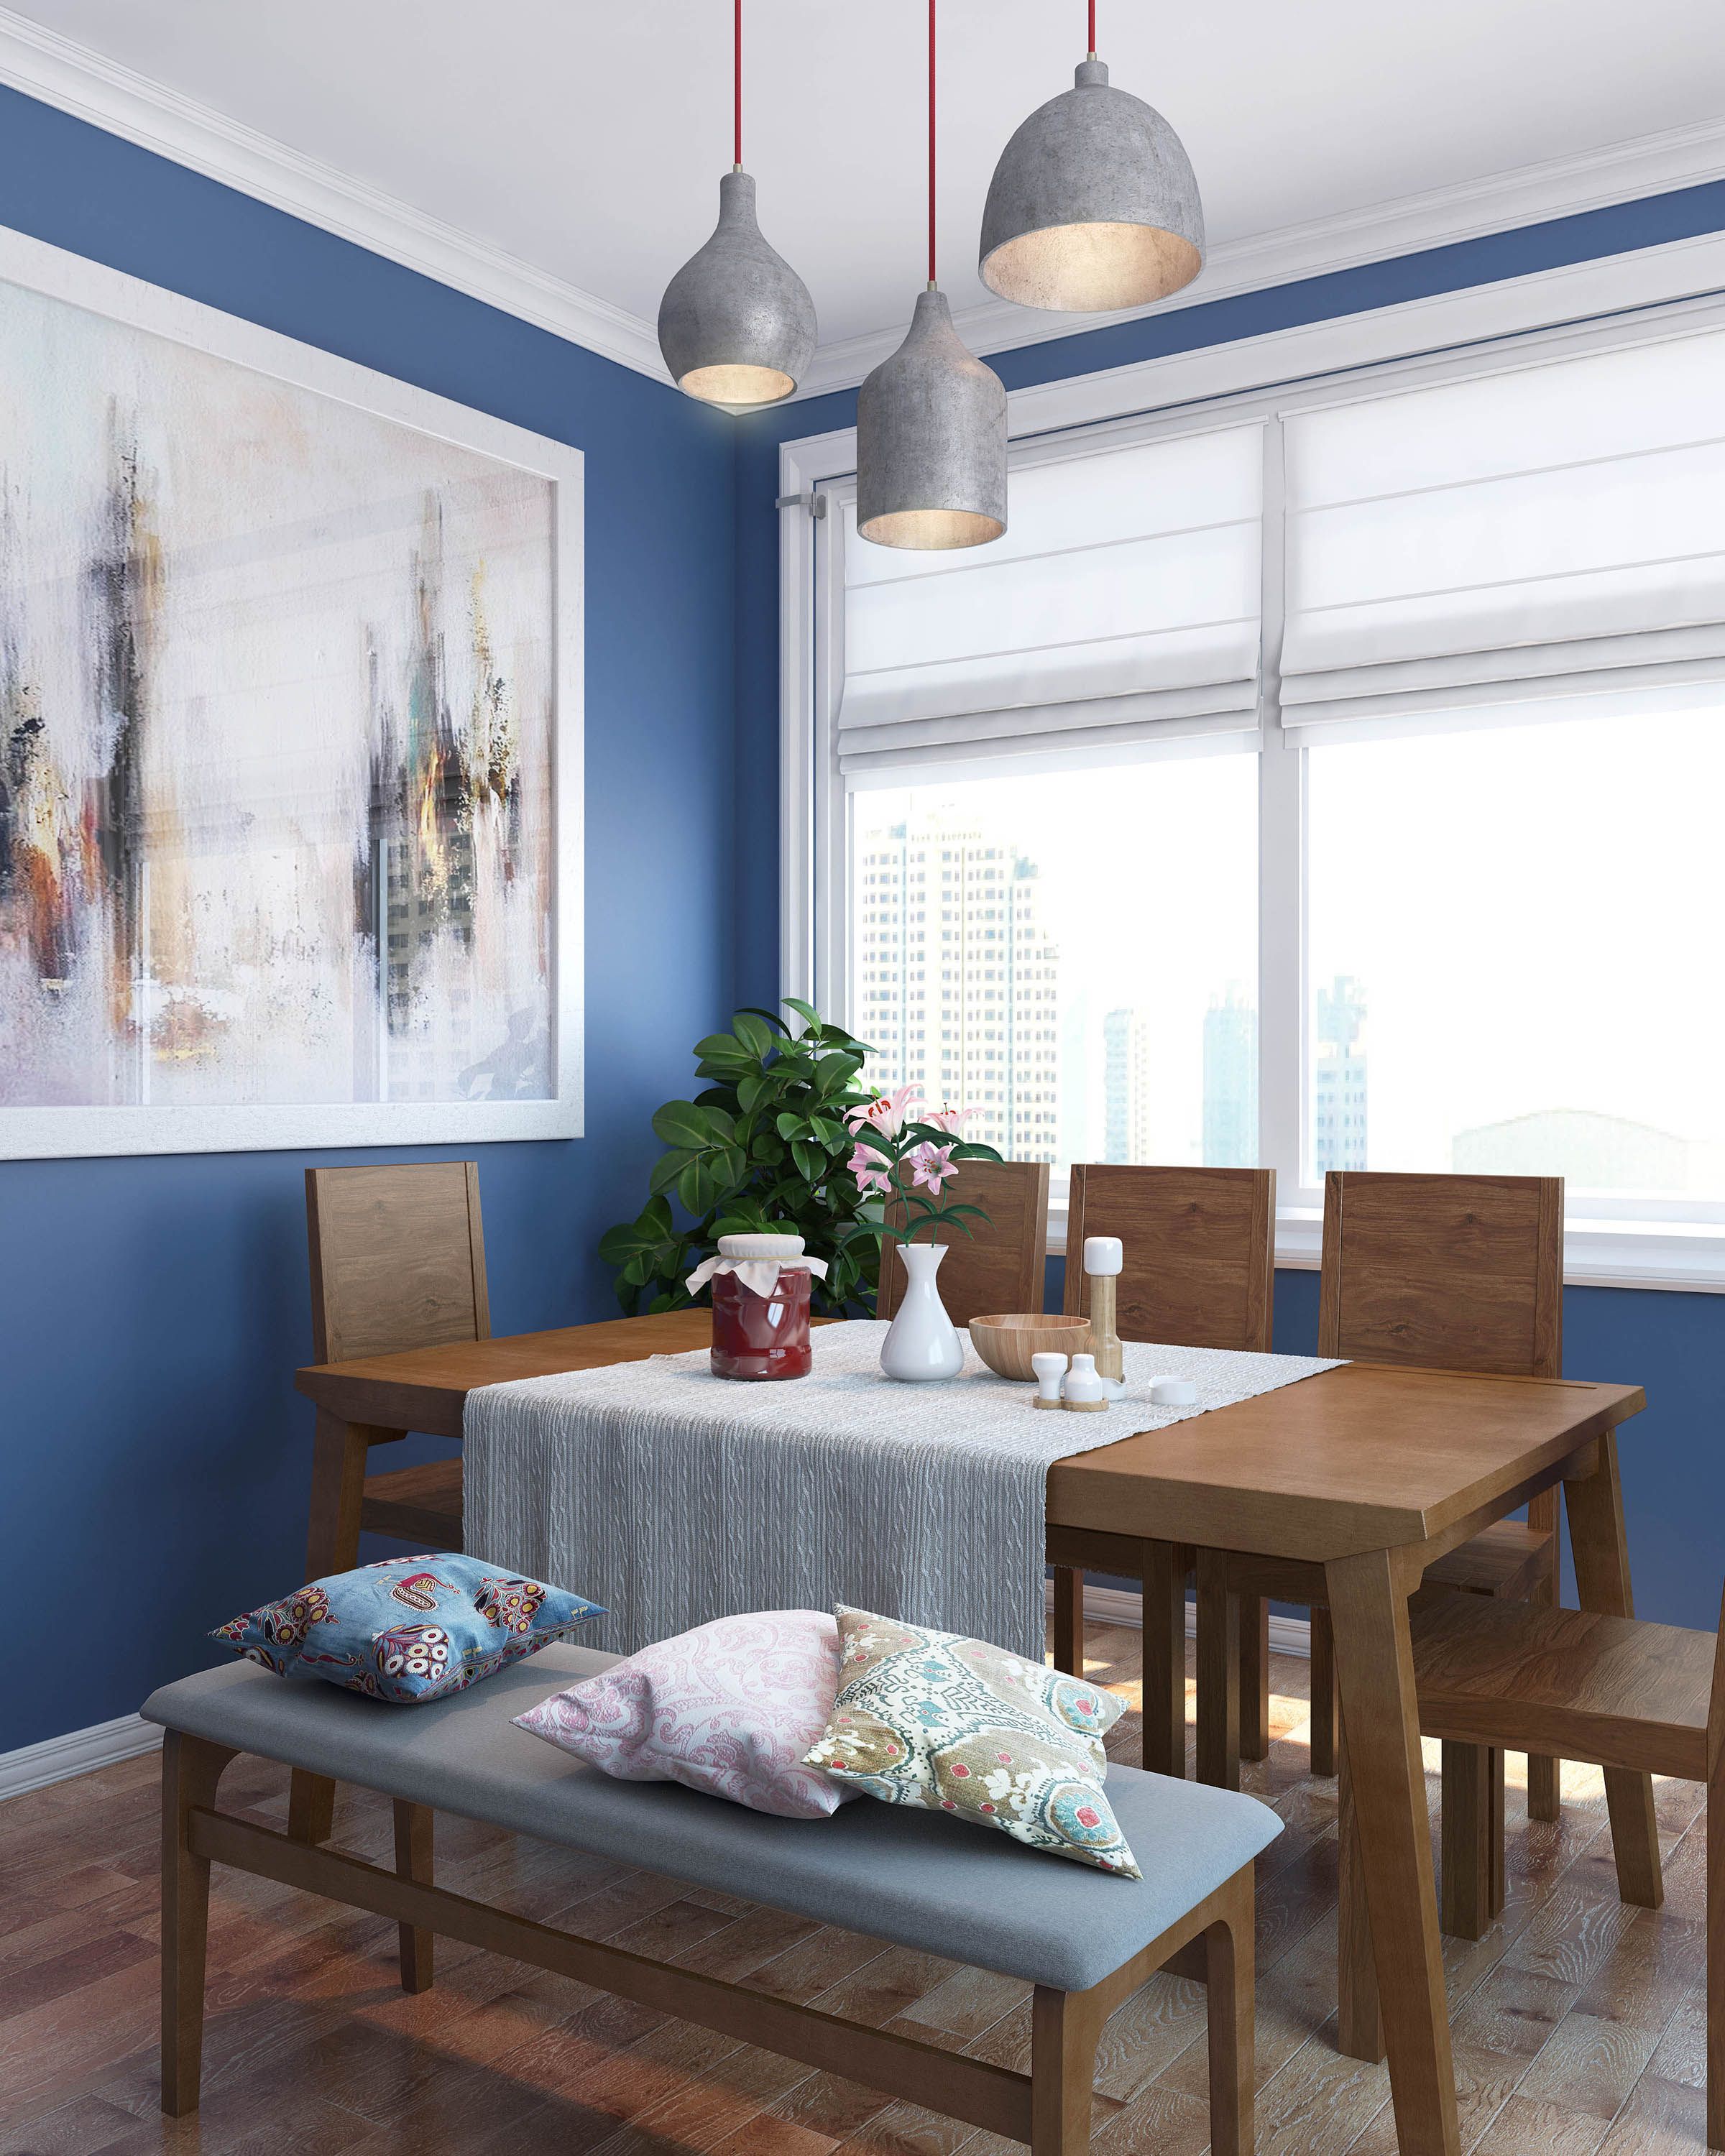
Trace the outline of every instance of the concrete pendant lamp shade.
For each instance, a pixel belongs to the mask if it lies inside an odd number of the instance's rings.
[[[1167,121],[1144,101],[1109,84],[1107,66],[1091,56],[1076,67],[1074,87],[1040,106],[1017,129],[1000,157],[986,198],[980,248],[980,275],[992,291],[1022,305],[1056,311],[1107,311],[1148,304],[1183,288],[1199,273],[1205,253],[1203,214],[1195,177],[1183,147]]]
[[[756,220],[756,182],[740,167],[721,177],[719,222],[708,242],[674,275],[664,295],[657,321],[660,350],[676,385],[694,397],[734,411],[757,408],[791,395],[815,352],[817,329],[814,304],[803,283],[762,235]]]
[[[1000,536],[1007,526],[1007,395],[999,377],[967,349],[952,325],[945,294],[931,286],[918,296],[909,333],[897,351],[869,373],[860,391],[857,413],[857,516],[860,535],[877,544],[916,549],[955,548],[985,543]]]

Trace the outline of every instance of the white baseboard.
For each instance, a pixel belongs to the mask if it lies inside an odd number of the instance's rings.
[[[128,1759],[160,1748],[162,1730],[134,1713],[0,1754],[0,1801]]]
[[[1084,1591],[1084,1612],[1087,1624],[1142,1628],[1142,1599],[1135,1591],[1086,1584]],[[1309,1621],[1278,1615],[1272,1611],[1269,1622],[1271,1650],[1309,1659],[1311,1651]],[[1186,1636],[1196,1636],[1195,1605],[1189,1600],[1186,1609]],[[1051,1608],[1053,1589],[1051,1580],[1047,1588],[1048,1601]]]

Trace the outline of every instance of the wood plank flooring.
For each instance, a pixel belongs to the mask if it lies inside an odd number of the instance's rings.
[[[439,1940],[436,1989],[410,1999],[397,1985],[393,1926],[217,1869],[204,2099],[198,2121],[165,2122],[157,2108],[157,1761],[148,1757],[0,1805],[0,2156],[1012,2156],[1015,2145],[586,1989]],[[1662,1912],[1633,1912],[1618,1903],[1599,1775],[1569,1765],[1563,1820],[1531,1826],[1512,1785],[1506,1916],[1479,1943],[1445,1942],[1465,2146],[1486,2156],[1674,2156],[1703,2148],[1702,1791],[1684,1784],[1656,1784],[1668,1885]],[[440,1818],[437,1866],[442,1882],[597,1936],[649,1944],[694,1968],[1016,2066],[1028,2063],[1026,1987],[655,1876]],[[1396,2146],[1384,2071],[1335,2052],[1335,1784],[1308,1778],[1305,1663],[1276,1657],[1271,1757],[1245,1776],[1287,1823],[1259,1870],[1259,2147],[1264,2156],[1392,2156]],[[1198,2156],[1208,2143],[1202,1987],[1159,1977],[1117,2013],[1104,2041],[1094,2142],[1098,2156]],[[285,1822],[286,1774],[254,1761],[229,1769],[222,1802],[277,1826]],[[342,1793],[336,1845],[389,1861],[388,1804]],[[1091,1674],[1137,1698],[1138,1635],[1095,1630],[1088,1641]],[[1137,1713],[1121,1722],[1113,1748],[1137,1759]]]

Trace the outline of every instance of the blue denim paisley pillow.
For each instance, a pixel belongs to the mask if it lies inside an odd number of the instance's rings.
[[[211,1633],[240,1655],[284,1676],[318,1678],[369,1696],[398,1703],[418,1703],[464,1689],[606,1612],[588,1600],[459,1554],[444,1553],[388,1560],[314,1582],[271,1604],[243,1614]]]

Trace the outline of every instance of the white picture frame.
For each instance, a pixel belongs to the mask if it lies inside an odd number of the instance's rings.
[[[549,968],[550,1081],[546,1097],[63,1106],[0,1103],[0,1158],[18,1158],[487,1142],[578,1137],[583,1130],[583,457],[580,450],[13,231],[0,230],[0,305],[13,285],[189,348],[547,480],[552,488],[550,670],[552,685]],[[6,1056],[4,1012],[0,1012],[0,1060]]]

